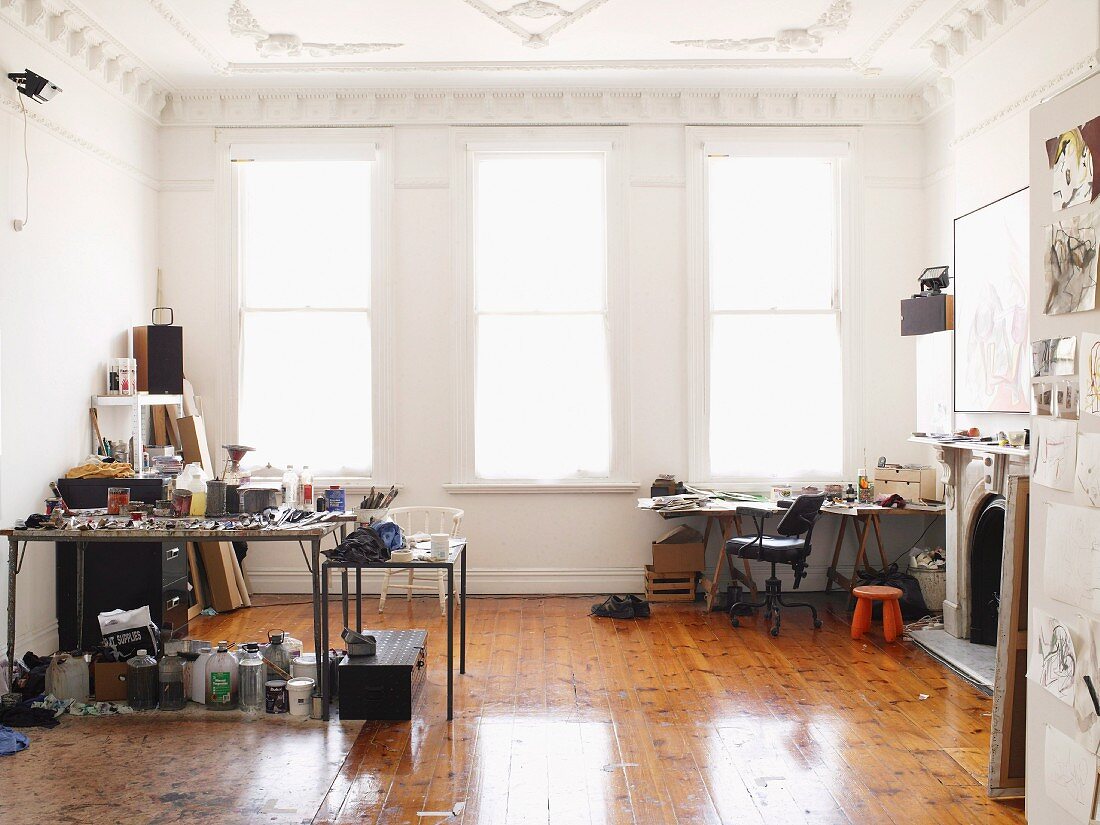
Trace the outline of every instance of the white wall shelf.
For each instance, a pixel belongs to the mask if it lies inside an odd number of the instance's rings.
[[[179,394],[159,394],[139,393],[131,396],[93,395],[91,399],[91,407],[130,407],[131,449],[130,462],[139,476],[143,470],[143,458],[145,442],[143,430],[143,408],[154,406],[175,406],[176,418],[183,417],[183,396]]]

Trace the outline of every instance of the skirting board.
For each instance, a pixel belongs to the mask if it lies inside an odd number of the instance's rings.
[[[15,649],[15,656],[18,660],[25,652],[30,651],[41,657],[50,655],[57,651],[58,641],[58,625],[56,621],[43,628],[26,633],[17,630],[17,635]]]
[[[631,568],[470,568],[467,579],[467,591],[473,594],[513,595],[542,594],[598,594],[643,592],[643,567]],[[245,565],[254,593],[309,593],[312,586],[310,574],[303,569],[260,569],[249,567],[247,561]],[[810,567],[799,591],[811,592],[824,590],[827,566]],[[382,574],[379,570],[363,571],[363,591],[375,595],[381,590]],[[754,576],[761,589],[768,574],[768,566],[754,567]],[[780,577],[787,591],[794,582],[789,567]],[[330,583],[330,592],[338,593],[339,577],[334,573]],[[431,571],[422,571],[417,576],[425,576]]]

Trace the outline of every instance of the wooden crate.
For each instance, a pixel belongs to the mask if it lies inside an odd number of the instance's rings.
[[[674,572],[654,572],[651,565],[646,565],[645,580],[645,598],[651,602],[690,602],[695,600],[695,592],[698,573],[694,571]]]

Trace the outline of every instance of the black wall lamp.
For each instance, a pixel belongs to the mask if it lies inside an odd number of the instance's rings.
[[[47,102],[62,91],[60,87],[28,69],[21,73],[9,73],[7,77],[16,84],[20,93],[40,103]]]

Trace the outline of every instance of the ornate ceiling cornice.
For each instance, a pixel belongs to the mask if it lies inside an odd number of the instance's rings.
[[[773,36],[735,39],[673,40],[672,45],[742,52],[789,52],[816,53],[824,43],[826,38],[847,29],[852,13],[850,0],[832,0],[814,23],[803,28],[791,28],[778,30]]]
[[[241,0],[234,0],[226,16],[229,30],[232,35],[253,41],[257,53],[264,58],[295,57],[305,54],[315,57],[372,53],[401,47],[401,43],[360,42],[326,43],[305,41],[295,33],[273,33],[266,30],[257,20]]]
[[[551,37],[608,2],[610,0],[588,0],[573,11],[568,10],[557,4],[540,0],[525,0],[499,12],[482,0],[463,0],[469,5],[505,29],[520,37],[524,45],[531,48],[543,48],[549,45]],[[516,16],[532,19],[541,19],[552,16],[559,18],[556,22],[539,32],[533,32],[515,21]]]
[[[928,30],[918,38],[914,46],[928,50],[933,65],[943,74],[949,75],[987,47],[1004,33],[1027,15],[1044,4],[1047,0],[960,0]]]

